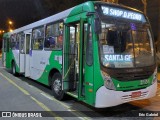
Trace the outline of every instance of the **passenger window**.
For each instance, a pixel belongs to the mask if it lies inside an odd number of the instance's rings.
[[[53,50],[57,50],[62,49],[63,43],[63,23],[61,22],[59,23],[55,23],[48,25],[47,25],[46,29],[46,33],[44,46],[46,49]]]
[[[32,34],[32,38],[33,50],[42,50],[43,48],[44,34],[44,27],[43,26],[38,28],[37,28],[33,30]]]
[[[11,49],[14,50],[19,50],[19,42],[17,38],[16,40],[16,34],[12,34],[14,35],[11,35],[10,39],[11,43]]]
[[[88,25],[88,37],[87,42],[86,55],[86,62],[88,66],[89,64],[89,66],[93,64],[93,51],[92,38],[92,32],[91,27],[92,26]]]
[[[24,37],[25,39],[24,33],[18,33],[17,36],[17,40],[19,44],[20,42],[20,46],[18,45],[20,47],[19,50],[20,48],[20,53],[24,54],[25,50],[24,52]]]

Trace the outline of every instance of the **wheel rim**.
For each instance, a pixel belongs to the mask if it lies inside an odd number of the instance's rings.
[[[56,94],[59,95],[61,94],[61,80],[57,78],[53,83],[53,88]]]

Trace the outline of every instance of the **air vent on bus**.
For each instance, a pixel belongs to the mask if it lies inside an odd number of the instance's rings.
[[[114,74],[113,78],[114,78],[121,81],[135,80],[137,80],[148,79],[152,74],[152,72],[146,72],[148,73],[143,72],[139,73],[138,72],[136,73],[125,73],[127,74],[122,73],[118,73]]]

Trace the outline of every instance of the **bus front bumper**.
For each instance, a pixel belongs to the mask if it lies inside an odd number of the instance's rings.
[[[132,91],[127,92],[119,91],[110,90],[108,89],[104,86],[100,87],[97,91],[96,94],[95,107],[99,108],[110,107],[122,104],[128,102],[136,100],[147,99],[155,96],[156,95],[157,87],[157,80],[155,83],[148,87],[144,89]],[[132,95],[132,93],[136,92],[140,92],[141,90],[141,95],[138,97],[131,97]]]

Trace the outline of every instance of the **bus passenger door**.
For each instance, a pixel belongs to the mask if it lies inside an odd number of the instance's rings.
[[[31,34],[27,33],[26,35],[25,33],[25,77],[29,77],[30,75],[30,58],[29,54],[30,46]]]
[[[25,36],[24,35],[26,34],[22,33],[21,34],[21,39],[19,39],[19,44],[20,42],[19,49],[19,55],[20,53],[19,58],[19,65],[20,71],[18,72],[23,73],[24,73],[24,46]]]
[[[87,19],[81,19],[80,22],[81,26],[80,31],[80,41],[79,58],[79,84],[78,88],[79,90],[78,97],[79,99],[84,101],[89,104],[93,105],[92,100],[93,102],[93,96],[94,92],[93,85],[93,53],[92,34],[91,24],[91,20]]]
[[[65,37],[63,53],[64,58],[63,63],[63,84],[62,82],[63,90],[66,91],[67,91],[67,93],[79,99],[83,99],[85,93],[84,92],[84,83],[85,79],[84,74],[85,69],[84,64],[84,50],[84,28],[84,20],[79,21],[80,22],[67,23],[65,27]]]
[[[78,67],[78,52],[79,40],[78,29],[80,24],[78,23],[73,23],[75,24],[71,24],[67,26],[66,25],[65,34],[65,38],[66,38],[64,42],[64,53],[63,51],[64,57],[64,61],[63,66],[64,64],[63,79],[63,90],[68,91],[76,91],[77,89],[76,90],[77,85],[78,69],[79,65]],[[76,95],[78,94],[76,93],[75,93]]]

